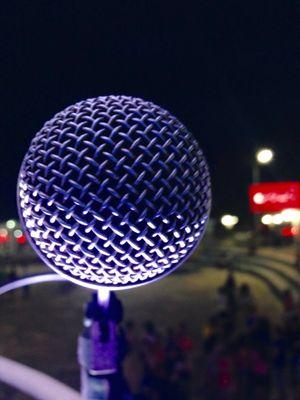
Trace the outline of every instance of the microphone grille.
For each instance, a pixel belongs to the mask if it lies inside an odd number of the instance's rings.
[[[19,214],[33,248],[50,267],[74,282],[92,288],[103,286],[113,289],[121,289],[147,283],[162,277],[180,265],[194,249],[203,235],[210,208],[211,193],[209,172],[204,156],[192,134],[171,113],[148,101],[126,96],[104,96],[82,101],[63,110],[46,123],[33,139],[21,167],[18,183],[18,198]]]

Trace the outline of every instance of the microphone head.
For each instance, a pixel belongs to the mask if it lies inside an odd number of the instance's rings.
[[[33,139],[21,167],[18,180],[18,204],[20,219],[32,247],[47,265],[73,282],[94,289],[104,286],[110,289],[123,289],[151,282],[166,275],[182,264],[195,248],[203,236],[210,209],[211,198],[210,179],[207,164],[196,140],[181,122],[167,111],[148,101],[128,96],[103,96],[82,101],[63,110],[46,123]]]

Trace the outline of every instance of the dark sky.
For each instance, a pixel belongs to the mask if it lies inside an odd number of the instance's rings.
[[[247,187],[251,178],[251,157],[258,146],[272,146],[276,152],[276,161],[263,170],[263,180],[295,180],[300,178],[300,8],[295,1],[262,1],[257,3],[242,1],[172,1],[162,0],[102,1],[50,1],[20,0],[2,5],[0,21],[1,36],[1,118],[0,219],[16,215],[15,188],[18,169],[31,139],[47,119],[61,109],[84,98],[108,94],[129,94],[151,100],[171,111],[183,121],[199,140],[208,160],[212,174],[215,216],[225,212],[237,213],[246,221],[248,212]]]

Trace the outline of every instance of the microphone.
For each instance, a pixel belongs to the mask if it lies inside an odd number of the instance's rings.
[[[169,112],[150,102],[135,97],[110,95],[84,100],[66,108],[46,123],[33,139],[21,166],[18,180],[17,197],[20,219],[29,241],[36,252],[47,265],[59,274],[77,284],[98,290],[104,287],[110,290],[124,289],[152,282],[168,274],[181,265],[194,250],[203,236],[210,211],[211,197],[210,176],[205,158],[196,140],[183,124]]]

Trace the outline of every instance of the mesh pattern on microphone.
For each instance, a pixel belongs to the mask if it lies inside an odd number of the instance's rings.
[[[210,208],[210,179],[206,162],[197,142],[185,126],[167,111],[152,103],[141,99],[124,96],[105,96],[82,101],[67,108],[53,117],[35,136],[25,157],[19,174],[18,197],[20,217],[35,250],[49,266],[80,284],[90,287],[103,286],[116,289],[139,285],[159,278],[180,265],[197,245],[204,231]]]

